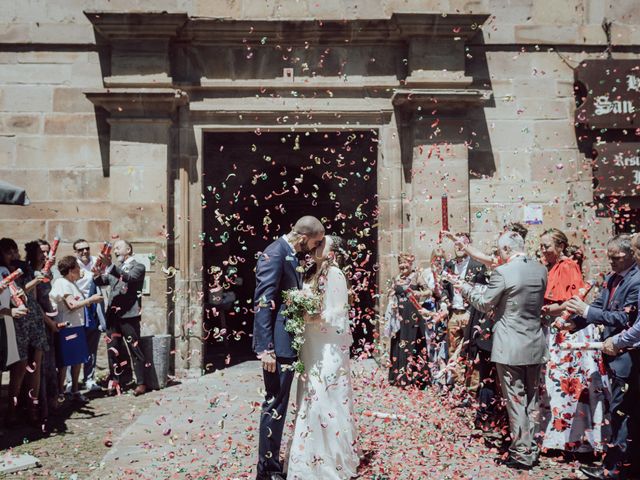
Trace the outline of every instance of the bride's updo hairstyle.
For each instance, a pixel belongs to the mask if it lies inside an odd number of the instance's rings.
[[[330,254],[332,254],[334,264],[339,268],[344,271],[349,259],[349,255],[346,249],[347,245],[346,241],[343,238],[336,235],[328,235],[331,240]]]

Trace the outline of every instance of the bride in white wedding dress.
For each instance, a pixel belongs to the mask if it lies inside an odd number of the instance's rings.
[[[298,380],[297,395],[297,410],[294,433],[290,444],[287,480],[344,480],[357,476],[357,470],[360,460],[356,427],[353,415],[353,396],[350,367],[350,347],[353,341],[349,323],[349,305],[347,281],[341,267],[345,259],[344,241],[338,237],[328,235],[315,252],[317,272],[303,286],[323,296],[323,307],[321,315],[307,316],[304,334],[305,340],[300,353],[300,359],[304,362],[305,372]]]

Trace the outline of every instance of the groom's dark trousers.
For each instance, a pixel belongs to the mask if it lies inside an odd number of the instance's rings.
[[[259,433],[259,456],[257,468],[257,480],[268,479],[271,473],[282,473],[283,469],[280,460],[280,449],[290,390],[293,378],[293,371],[289,369],[282,371],[282,366],[292,364],[296,356],[296,352],[291,346],[292,336],[285,328],[286,318],[281,314],[284,308],[282,292],[292,289],[300,289],[302,285],[302,276],[297,270],[299,263],[291,246],[281,237],[267,247],[263,253],[259,255],[256,267],[256,288],[254,298],[255,315],[253,333],[253,349],[258,356],[265,352],[275,352],[277,364],[274,374],[263,370],[266,394],[262,409]]]
[[[266,398],[262,405],[259,435],[259,452],[258,479],[265,478],[264,475],[274,472],[282,472],[283,468],[280,462],[280,449],[292,381],[294,377],[293,369],[286,368],[283,372],[282,366],[292,365],[294,358],[277,358],[276,372],[271,373],[263,369],[263,374],[266,391]]]

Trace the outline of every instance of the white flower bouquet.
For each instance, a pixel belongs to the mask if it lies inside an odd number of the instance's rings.
[[[322,305],[322,300],[320,296],[309,290],[290,289],[283,292],[283,296],[285,308],[282,313],[287,320],[285,324],[285,330],[293,335],[292,346],[299,356],[301,348],[304,343],[305,314],[314,315],[319,313]],[[304,373],[304,363],[299,359],[293,363],[292,368],[299,373]]]

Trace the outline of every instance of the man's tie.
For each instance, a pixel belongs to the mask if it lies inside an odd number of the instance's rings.
[[[614,296],[615,292],[617,289],[623,278],[623,276],[618,274],[615,274],[611,282],[611,285],[609,289],[609,297],[607,303],[607,307],[609,306]]]

